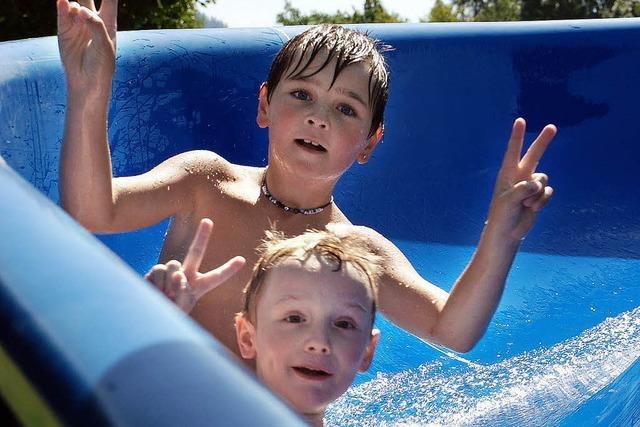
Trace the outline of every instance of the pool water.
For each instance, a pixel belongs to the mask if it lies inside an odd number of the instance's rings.
[[[637,287],[640,261],[608,258],[555,256],[520,252],[509,278],[503,299],[485,336],[470,353],[459,355],[431,346],[400,330],[380,316],[376,323],[383,333],[371,371],[359,377],[354,387],[331,407],[326,419],[329,425],[443,425],[535,426],[558,425],[585,425],[585,419],[569,420],[571,414],[588,406],[586,402],[608,386],[633,365],[640,364],[640,291]],[[436,283],[449,286],[472,254],[473,248],[402,241],[395,242],[410,257],[421,272]],[[623,392],[620,398],[634,400]],[[635,411],[640,411],[636,396]]]
[[[613,393],[608,389],[625,371],[640,364],[640,286],[640,260],[602,257],[563,256],[520,251],[516,257],[499,307],[483,339],[468,354],[459,354],[431,345],[402,330],[379,314],[375,324],[382,334],[373,363],[368,372],[358,375],[353,387],[327,411],[326,424],[338,426],[421,425],[515,426],[586,425],[584,416],[571,421],[571,414],[588,411],[590,403],[600,392]],[[425,278],[449,290],[473,254],[474,247],[419,242],[396,239],[395,243]],[[155,261],[161,241],[163,225],[125,236],[101,237],[142,275]],[[632,402],[631,410],[640,411],[640,403],[630,390],[618,390],[618,402]],[[137,245],[126,244],[123,238],[137,240]]]

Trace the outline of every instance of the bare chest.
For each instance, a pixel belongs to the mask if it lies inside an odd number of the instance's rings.
[[[324,229],[331,220],[329,215],[307,216],[290,214],[284,215],[268,202],[259,200],[255,202],[235,199],[224,203],[194,212],[187,217],[174,219],[169,229],[161,256],[161,261],[166,262],[172,259],[182,261],[199,221],[203,217],[210,217],[214,223],[213,232],[199,272],[206,272],[219,266],[231,258],[238,255],[243,256],[247,262],[240,272],[201,298],[191,314],[194,319],[228,348],[238,355],[234,324],[234,315],[242,310],[242,292],[251,277],[253,267],[258,258],[257,248],[265,237],[265,231],[274,228],[291,236],[303,233],[308,228]]]

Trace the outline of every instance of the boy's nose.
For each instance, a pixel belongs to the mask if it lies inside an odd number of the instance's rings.
[[[312,117],[308,117],[307,119],[307,123],[312,126],[316,126],[322,129],[323,129],[327,128],[327,124],[326,120],[321,120],[318,116],[314,116]]]
[[[306,350],[312,353],[328,354],[330,353],[329,346],[327,345],[323,345],[318,343],[310,344],[312,343],[308,344]]]
[[[305,350],[309,352],[318,354],[327,355],[331,353],[331,347],[328,338],[324,332],[316,332],[313,336],[309,338],[305,344]]]
[[[307,111],[307,115],[306,122],[310,125],[321,129],[325,129],[328,127],[329,123],[328,117],[329,113],[327,106],[320,105],[316,105]]]

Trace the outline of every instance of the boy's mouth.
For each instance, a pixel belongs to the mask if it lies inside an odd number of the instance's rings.
[[[327,150],[320,144],[314,141],[307,139],[302,139],[298,138],[300,139],[295,139],[295,142],[300,145],[304,146],[306,148],[320,152],[326,152]]]
[[[317,380],[323,380],[329,378],[331,374],[323,370],[318,370],[305,367],[301,366],[293,367],[294,371],[300,376],[306,379]]]

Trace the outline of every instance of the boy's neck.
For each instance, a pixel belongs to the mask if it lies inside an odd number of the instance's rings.
[[[267,167],[265,170],[264,181],[272,198],[289,207],[304,210],[309,210],[320,207],[326,207],[328,210],[331,206],[333,189],[335,185],[334,181],[318,179],[306,179],[303,177],[292,175],[273,167]]]

